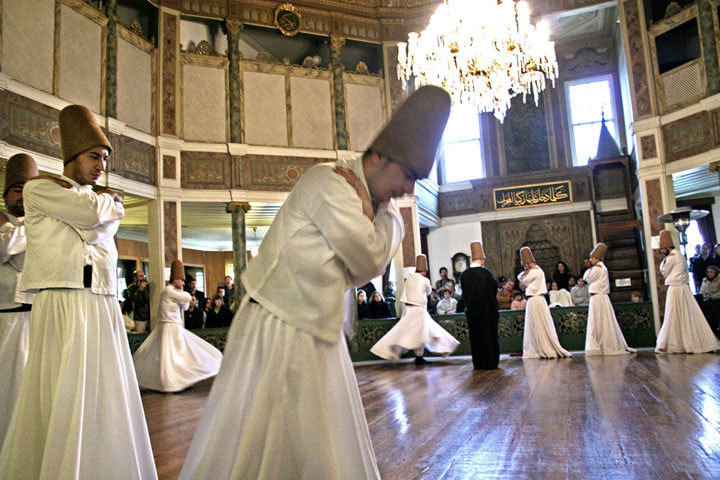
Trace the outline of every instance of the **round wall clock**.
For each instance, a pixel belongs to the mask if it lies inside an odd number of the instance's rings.
[[[276,6],[274,18],[274,25],[285,35],[292,36],[298,33],[300,29],[301,14],[292,4],[287,3]]]

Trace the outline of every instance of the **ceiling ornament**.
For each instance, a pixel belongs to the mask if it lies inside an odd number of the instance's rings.
[[[549,41],[549,30],[544,21],[535,26],[530,23],[530,11],[526,2],[510,0],[444,0],[431,18],[429,26],[422,33],[410,32],[408,42],[398,43],[398,75],[404,84],[414,77],[416,86],[428,84],[440,86],[449,92],[454,103],[471,103],[481,112],[492,112],[502,123],[513,97],[522,94],[524,100],[531,94],[537,106],[540,94],[546,87],[546,77],[554,83],[559,73],[553,42]]]

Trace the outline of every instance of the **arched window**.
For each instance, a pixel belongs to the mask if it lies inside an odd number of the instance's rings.
[[[470,180],[484,177],[482,157],[480,118],[476,108],[471,105],[461,104],[453,106],[443,137],[443,176],[441,183],[445,184]]]

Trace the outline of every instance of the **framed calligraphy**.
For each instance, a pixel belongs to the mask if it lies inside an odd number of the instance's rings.
[[[551,182],[536,184],[493,189],[494,207],[495,210],[503,210],[569,203],[573,203],[571,181],[567,181]]]

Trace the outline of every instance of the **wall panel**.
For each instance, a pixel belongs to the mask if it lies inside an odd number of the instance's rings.
[[[281,75],[255,72],[243,72],[243,100],[244,120],[246,139],[246,143],[254,145],[288,146],[288,138],[285,83],[285,77]]]

